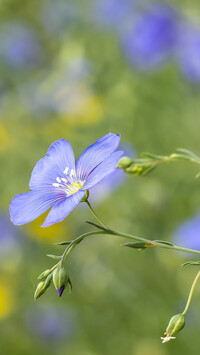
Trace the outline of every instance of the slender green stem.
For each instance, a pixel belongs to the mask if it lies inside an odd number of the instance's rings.
[[[106,233],[122,237],[124,237],[136,240],[136,241],[150,243],[151,245],[152,246],[175,250],[184,252],[188,252],[194,254],[199,254],[200,256],[200,251],[198,251],[181,247],[175,245],[171,245],[163,243],[158,243],[160,242],[153,241],[143,238],[124,233],[114,231],[107,227],[105,225],[99,218],[93,209],[91,205],[87,199],[86,202],[90,210],[94,216],[99,222],[103,227],[107,229]],[[167,158],[169,157],[164,157]]]
[[[172,249],[177,251],[191,253],[200,255],[200,251],[186,248],[181,247],[174,245],[167,244],[160,242],[155,241],[143,238],[129,234],[115,231],[113,231],[110,234],[115,235],[121,237],[125,237],[130,239],[134,239],[135,241],[139,241],[143,242],[150,243],[151,246],[163,248],[168,249]],[[106,233],[108,234],[110,233]]]
[[[88,200],[84,201],[86,202],[91,212],[101,225],[105,228],[107,228],[107,227],[100,219],[97,215],[93,208],[92,207]]]
[[[107,234],[103,231],[90,231],[92,232],[88,232],[83,234],[79,236],[73,240],[72,240],[70,244],[68,244],[68,245],[64,251],[63,255],[62,256],[61,261],[57,264],[62,267],[65,259],[67,256],[75,246],[76,245],[85,238],[92,235],[101,234]]]
[[[137,175],[145,175],[147,171],[148,172],[149,172],[160,164],[167,163],[175,162],[179,160],[183,160],[191,162],[196,164],[200,164],[200,158],[191,152],[183,150],[178,149],[178,151],[168,156],[153,155],[151,154],[145,158],[133,159],[131,164],[127,167],[126,168],[122,167],[123,168],[125,173],[133,173]]]
[[[110,235],[131,239],[135,241],[145,242],[146,243],[153,247],[157,247],[174,250],[177,251],[190,253],[198,255],[200,255],[200,251],[186,248],[184,248],[174,245],[170,245],[155,241],[135,236],[130,234],[119,232],[112,230],[101,230],[99,231],[93,231],[85,233],[73,240],[71,242],[66,248],[62,256],[61,261],[60,261],[56,264],[54,268],[58,266],[63,266],[65,258],[66,258],[75,246],[76,245],[81,241],[86,238],[90,236],[99,235]]]
[[[199,271],[196,276],[194,280],[191,288],[190,291],[186,305],[184,310],[182,314],[183,315],[185,315],[189,307],[193,294],[195,288],[198,281],[200,277],[200,271]]]

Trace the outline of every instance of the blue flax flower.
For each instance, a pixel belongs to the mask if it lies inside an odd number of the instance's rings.
[[[122,48],[123,48],[127,59],[130,64],[142,70],[152,69],[170,57],[174,50],[177,38],[178,19],[175,10],[169,6],[162,4],[155,4],[151,6],[138,17],[131,27],[126,30],[122,37]]]
[[[177,60],[181,71],[189,81],[199,83],[200,81],[200,28],[190,25],[184,24],[181,29],[179,38],[179,42],[177,48]]]
[[[9,23],[9,22],[1,26],[0,31],[0,38],[1,42],[0,53],[0,59],[8,65],[13,68],[20,69],[25,69],[32,68],[40,64],[42,57],[41,47],[36,34],[33,29],[22,22],[15,22]]]
[[[131,12],[131,5],[129,0],[95,0],[94,3],[93,12],[92,16],[95,20],[97,25],[98,25],[103,28],[116,28],[127,20]]]
[[[78,204],[85,195],[85,191],[93,187],[105,177],[114,171],[120,158],[124,152],[116,151],[118,147],[120,139],[119,135],[109,133],[87,148],[81,155],[75,164],[74,154],[70,143],[64,139],[58,140],[51,145],[45,157],[40,160],[36,165],[33,170],[29,184],[30,192],[17,195],[13,198],[10,207],[10,214],[12,222],[17,225],[28,223],[35,219],[46,211],[52,207],[42,227],[47,227],[55,223],[62,221]]]
[[[24,315],[24,325],[28,330],[30,335],[35,335],[38,339],[46,341],[50,345],[51,345],[65,339],[65,341],[70,338],[77,333],[78,329],[77,328],[78,324],[77,323],[78,320],[75,313],[73,308],[66,307],[56,307],[52,304],[43,305],[39,306],[29,307]]]
[[[200,237],[199,239],[200,231],[200,210],[197,214],[188,219],[184,221],[178,226],[174,232],[173,239],[174,242],[178,245],[193,249],[198,250],[200,249]]]

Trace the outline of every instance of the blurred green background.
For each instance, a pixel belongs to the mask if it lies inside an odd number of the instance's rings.
[[[64,138],[70,141],[77,157],[89,145],[109,132],[121,133],[121,143],[137,156],[144,151],[160,154],[170,154],[178,147],[187,148],[200,155],[200,36],[196,28],[200,21],[200,4],[197,0],[168,2],[100,0],[31,0],[22,2],[18,0],[0,0],[0,189],[0,345],[2,354],[30,354],[135,355],[199,354],[200,302],[198,286],[190,309],[186,317],[186,328],[170,343],[162,344],[160,339],[171,316],[182,311],[193,279],[197,271],[194,267],[184,269],[179,266],[192,257],[164,250],[148,250],[141,252],[119,246],[122,240],[97,236],[86,240],[77,247],[70,256],[67,266],[73,285],[73,291],[71,295],[66,291],[59,300],[53,287],[35,303],[33,297],[38,275],[54,263],[45,254],[62,254],[63,247],[53,246],[55,242],[71,239],[90,229],[83,221],[92,219],[88,210],[82,206],[77,207],[64,222],[45,229],[40,228],[44,215],[26,226],[14,227],[9,220],[8,210],[10,201],[15,194],[28,191],[28,184],[31,172],[37,161],[45,155],[50,144],[57,139]],[[149,238],[173,241],[176,229],[184,222],[198,213],[200,197],[199,180],[193,179],[199,168],[181,162],[161,167],[146,177],[130,177],[121,182],[114,191],[109,190],[105,198],[93,198],[96,210],[105,223],[118,230]],[[139,29],[130,36],[137,39],[136,44],[127,44],[126,38],[129,28],[140,21]],[[142,23],[141,16],[163,6],[165,10],[152,18],[147,16]],[[195,26],[194,35],[188,36],[181,29]],[[172,12],[163,27],[160,23],[168,10]],[[196,247],[200,247],[199,228],[196,232]],[[192,41],[183,46],[186,37]]]

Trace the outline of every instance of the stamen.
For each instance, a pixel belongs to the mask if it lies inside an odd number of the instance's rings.
[[[75,170],[71,168],[70,175],[68,173],[70,168],[66,167],[64,173],[67,174],[67,178],[61,177],[56,177],[56,182],[52,184],[54,187],[59,188],[66,193],[66,196],[69,196],[79,191],[79,189],[81,189],[85,181],[80,181],[82,180],[77,179]]]
[[[75,175],[75,171],[76,170],[72,169],[71,168],[70,177],[74,177]]]
[[[62,181],[66,183],[68,182],[68,180],[64,178],[61,178]]]
[[[68,175],[69,168],[67,167],[66,167],[63,173],[67,175]]]

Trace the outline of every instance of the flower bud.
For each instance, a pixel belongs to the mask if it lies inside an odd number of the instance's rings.
[[[176,314],[178,315],[174,315],[170,320],[165,333],[165,338],[161,338],[163,343],[170,341],[171,339],[175,339],[176,338],[172,336],[174,335],[183,329],[185,325],[185,321],[184,316],[183,314]]]
[[[139,164],[135,163],[133,164],[124,171],[130,174],[133,174],[137,176],[140,176],[145,175],[150,172],[154,169],[155,165],[151,163]]]
[[[50,274],[45,281],[43,281],[39,282],[38,286],[37,287],[34,295],[34,299],[36,300],[47,290],[51,283],[51,280],[52,278]]]
[[[79,201],[82,202],[86,202],[88,200],[89,194],[89,190],[85,190],[85,194],[84,197]]]
[[[52,271],[53,270],[48,269],[50,270],[46,270],[39,275],[38,278],[38,279],[42,279],[47,277],[48,276],[49,276]]]
[[[129,157],[125,156],[121,158],[118,163],[117,168],[124,169],[128,168],[131,164],[132,163],[132,159]]]
[[[155,245],[155,243],[153,242],[135,242],[131,243],[126,243],[122,245],[124,246],[134,248],[140,250],[145,249],[150,247],[154,247]]]
[[[60,267],[60,268],[55,269],[53,273],[53,283],[55,287],[59,297],[61,297],[62,294],[68,282],[69,278],[68,274],[67,273],[64,268]]]

